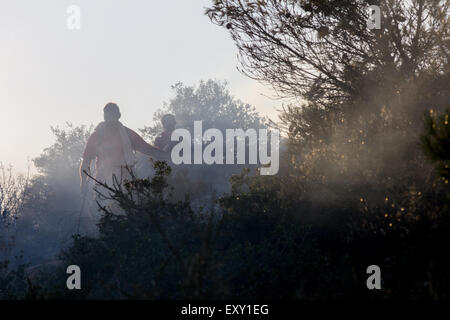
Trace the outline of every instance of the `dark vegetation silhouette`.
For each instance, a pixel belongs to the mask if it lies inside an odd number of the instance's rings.
[[[8,230],[17,230],[16,249],[35,254],[33,263],[45,262],[36,256],[57,255],[61,265],[51,266],[29,281],[22,263],[0,267],[0,294],[7,298],[50,299],[174,299],[185,298],[222,299],[400,299],[445,300],[449,298],[450,271],[449,148],[450,73],[449,68],[449,1],[320,1],[274,1],[214,0],[206,13],[214,23],[228,29],[239,51],[242,73],[275,87],[280,97],[296,99],[281,110],[279,126],[286,136],[280,156],[280,172],[274,176],[255,175],[255,168],[191,166],[169,168],[166,163],[156,162],[152,177],[136,176],[123,186],[107,186],[110,196],[127,214],[117,217],[104,208],[98,237],[76,236],[63,247],[60,237],[62,225],[55,228],[57,216],[71,225],[68,209],[78,210],[76,169],[88,129],[71,127],[67,132],[56,130],[57,142],[34,162],[43,175],[27,182],[17,221],[8,225]],[[155,115],[155,121],[168,112],[175,115],[178,127],[191,128],[194,120],[204,120],[204,128],[258,128],[268,124],[251,107],[231,97],[222,82],[208,81],[192,87],[174,85],[175,97]],[[65,288],[65,265],[78,264],[83,271],[83,290],[74,293]],[[366,288],[367,266],[377,264],[382,270],[382,289],[371,291]],[[382,12],[382,30],[368,30],[366,24],[368,4],[380,5]],[[161,131],[157,124],[142,130],[151,140]]]

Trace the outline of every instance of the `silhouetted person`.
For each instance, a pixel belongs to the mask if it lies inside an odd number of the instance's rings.
[[[172,142],[171,139],[171,135],[174,130],[176,125],[176,121],[174,116],[170,114],[167,114],[162,117],[161,122],[163,126],[163,131],[155,140],[155,146],[156,146],[162,150],[169,152],[171,151],[171,148],[178,142]]]
[[[84,172],[90,172],[90,168],[92,160],[96,160],[96,170],[95,177],[97,181],[105,182],[111,186],[112,181],[112,176],[115,175],[119,180],[125,176],[127,172],[124,168],[125,166],[132,168],[135,164],[135,151],[157,158],[163,159],[167,159],[167,154],[158,148],[154,147],[146,142],[134,131],[126,127],[119,121],[121,114],[118,106],[114,103],[108,103],[104,108],[104,121],[97,126],[94,132],[89,138],[83,155],[83,159],[80,168],[81,188],[83,194],[86,194],[88,187],[87,176]]]

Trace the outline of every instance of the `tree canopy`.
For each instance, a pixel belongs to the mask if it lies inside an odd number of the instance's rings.
[[[355,96],[370,96],[374,85],[382,86],[382,90],[394,91],[398,89],[398,80],[407,81],[427,72],[439,74],[449,70],[449,1],[423,0],[419,1],[390,0],[386,1],[366,0],[301,0],[297,1],[285,0],[246,1],[242,0],[214,0],[212,6],[205,12],[214,23],[227,28],[239,51],[241,70],[250,77],[270,84],[283,96],[301,96],[324,106],[335,107]],[[368,5],[381,5],[381,30],[367,28]]]

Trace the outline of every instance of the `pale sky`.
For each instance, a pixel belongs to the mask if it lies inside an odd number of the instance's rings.
[[[136,130],[152,123],[153,113],[172,97],[171,85],[179,81],[191,85],[210,78],[228,81],[231,93],[236,97],[255,106],[260,113],[276,120],[276,110],[282,106],[280,101],[264,97],[275,95],[271,89],[245,77],[237,71],[237,50],[227,31],[211,23],[203,9],[211,3],[206,0],[175,0],[167,1],[145,0],[38,0],[0,0],[0,162],[13,165],[18,171],[24,171],[28,161],[37,156],[54,141],[49,126],[63,127],[67,121],[76,125],[96,123],[102,120],[102,107],[109,101],[117,102],[121,108],[123,124]],[[81,8],[81,30],[68,30],[67,25],[68,15],[66,11],[71,4]]]

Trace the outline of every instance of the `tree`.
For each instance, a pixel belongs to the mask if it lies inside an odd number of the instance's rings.
[[[421,0],[417,1],[390,0],[384,1],[369,0],[344,1],[304,0],[300,1],[282,0],[245,1],[241,0],[214,0],[212,6],[205,11],[213,22],[228,29],[238,48],[243,73],[252,78],[263,81],[273,86],[283,96],[303,97],[320,105],[335,108],[356,96],[366,98],[374,96],[380,91],[374,89],[374,85],[379,86],[382,91],[391,92],[398,90],[398,81],[406,81],[418,77],[421,73],[431,71],[436,74],[448,71],[449,30],[448,25],[450,1]],[[369,3],[381,6],[382,12],[381,30],[371,30],[367,29],[368,7]]]
[[[76,228],[80,210],[80,198],[79,175],[78,171],[84,147],[92,129],[85,126],[74,126],[68,123],[66,128],[50,128],[56,137],[54,143],[43,151],[41,155],[33,160],[39,174],[31,178],[24,191],[24,197],[16,227],[17,235],[15,253],[22,252],[26,262],[39,263],[54,259],[57,253],[71,242],[72,235],[76,233]]]
[[[209,79],[208,81],[200,81],[197,86],[187,86],[181,83],[177,83],[172,86],[175,96],[159,110],[155,113],[154,118],[155,124],[144,128],[140,131],[147,137],[153,139],[160,133],[161,129],[160,121],[163,115],[169,113],[174,115],[176,119],[178,127],[187,129],[192,132],[193,130],[194,121],[203,120],[203,129],[214,128],[221,130],[237,128],[247,129],[252,128],[256,129],[263,128],[265,119],[260,116],[256,111],[254,107],[235,98],[231,95],[227,87],[227,83]]]
[[[449,64],[449,1],[403,1],[397,0],[377,1],[267,0],[263,1],[217,0],[205,11],[213,22],[228,29],[239,51],[242,72],[254,79],[268,83],[276,89],[281,96],[301,98],[306,102],[301,106],[292,104],[285,107],[280,116],[281,124],[289,138],[289,152],[296,181],[308,179],[323,186],[333,184],[341,185],[341,181],[369,184],[391,185],[395,175],[400,183],[411,184],[398,172],[419,172],[425,176],[429,171],[423,163],[422,151],[417,143],[420,138],[424,110],[432,108],[438,112],[446,109],[450,96],[448,89],[450,83]],[[381,9],[381,30],[367,29],[368,5],[379,5]],[[330,187],[333,193],[343,188]]]
[[[421,140],[423,149],[436,166],[437,172],[446,185],[450,178],[450,139],[449,110],[447,110],[443,115],[437,115],[432,109],[430,112],[425,115],[426,129],[425,134],[423,135]]]
[[[432,174],[433,170],[424,155],[419,143],[423,130],[423,113],[431,109],[437,114],[444,114],[450,100],[449,35],[449,15],[450,1],[413,0],[409,1],[392,0],[380,1],[265,0],[257,1],[231,0],[215,0],[206,12],[213,22],[228,29],[239,50],[241,71],[253,79],[267,83],[275,88],[281,97],[293,97],[305,101],[301,106],[291,104],[285,107],[280,116],[281,123],[289,139],[288,161],[289,169],[287,177],[282,179],[280,194],[286,195],[281,203],[293,201],[298,215],[313,217],[308,221],[314,226],[327,226],[323,239],[326,250],[343,250],[348,258],[355,280],[362,276],[354,272],[374,259],[390,265],[390,271],[385,278],[389,293],[384,297],[444,298],[448,296],[448,222],[448,187],[445,183],[437,184]],[[438,120],[428,121],[425,144],[430,147],[438,167],[445,166],[449,151],[445,147],[445,115]],[[366,25],[368,5],[379,5],[381,9],[381,30],[369,30]],[[235,201],[248,195],[243,192],[235,195]],[[428,287],[424,290],[424,280],[428,277]],[[340,237],[331,238],[335,231]]]
[[[93,128],[88,128],[85,126],[74,127],[71,123],[67,123],[67,128],[63,129],[52,127],[50,128],[55,137],[55,143],[44,150],[42,154],[33,160],[35,167],[47,183],[56,183],[58,187],[62,187],[73,186],[73,183],[67,183],[70,181],[79,180],[79,176],[78,171],[83,151],[85,147],[87,140]]]

